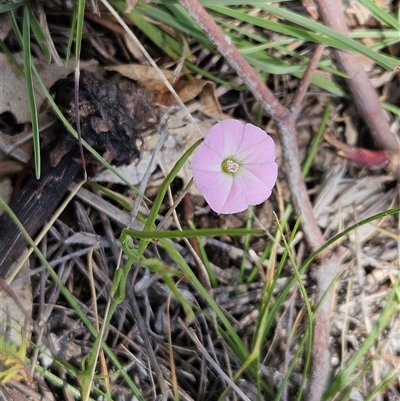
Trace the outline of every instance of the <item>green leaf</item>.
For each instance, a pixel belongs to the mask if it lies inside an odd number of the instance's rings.
[[[41,174],[41,166],[40,143],[38,117],[33,85],[32,72],[32,67],[33,65],[31,56],[30,33],[30,29],[31,13],[28,5],[24,7],[23,22],[23,49],[24,69],[29,105],[31,114],[31,118],[33,138],[34,155],[36,178],[39,179]]]
[[[51,53],[48,44],[46,36],[39,22],[33,13],[31,13],[30,16],[31,28],[34,35],[39,45],[42,50],[46,62],[50,63],[51,59]]]
[[[142,231],[126,228],[123,231],[124,235],[129,235],[134,238],[145,239],[185,238],[204,237],[212,237],[229,235],[230,236],[257,235],[263,234],[263,230],[253,229],[240,229],[228,230],[224,228],[199,229],[185,230],[182,231],[178,230],[170,230],[158,231],[146,230]]]
[[[0,14],[3,13],[5,13],[16,9],[20,7],[25,5],[26,2],[24,1],[18,1],[13,3],[2,5],[0,5]]]

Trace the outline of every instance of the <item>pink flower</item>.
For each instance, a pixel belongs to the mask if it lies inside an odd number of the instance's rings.
[[[276,149],[273,139],[263,130],[251,124],[244,125],[239,120],[227,119],[216,124],[207,131],[202,142],[196,150],[190,167],[193,173],[194,183],[214,212],[228,214],[244,211],[250,205],[257,205],[265,201],[270,195],[277,178]]]

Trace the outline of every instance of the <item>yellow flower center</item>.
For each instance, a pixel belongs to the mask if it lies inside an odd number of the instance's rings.
[[[223,160],[221,167],[222,165],[222,170],[226,173],[230,174],[234,174],[238,172],[240,166],[237,162],[230,158]]]

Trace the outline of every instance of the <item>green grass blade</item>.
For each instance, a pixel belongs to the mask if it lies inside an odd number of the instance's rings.
[[[31,55],[30,32],[31,13],[28,5],[24,7],[23,20],[23,48],[24,70],[26,84],[31,117],[33,140],[34,157],[35,165],[36,178],[39,179],[41,174],[41,166],[40,143],[38,117],[33,85],[32,72],[32,67],[33,65]]]
[[[370,369],[373,361],[371,358],[370,360],[368,360],[363,368],[350,378],[349,380],[343,388],[336,393],[333,398],[336,401],[347,401],[350,399],[350,395],[353,389],[357,387],[363,379],[365,379],[367,373]],[[339,395],[340,393],[340,397],[339,399]],[[362,401],[366,401],[365,399]]]
[[[275,49],[303,62],[306,65],[308,65],[310,61],[310,58],[303,55],[297,52],[291,50],[281,45],[273,45],[272,47]],[[318,68],[331,74],[338,76],[342,78],[348,78],[348,75],[330,66],[332,64],[331,60],[325,59],[327,60],[323,60],[318,64]]]
[[[208,275],[211,286],[211,288],[217,288],[218,286],[218,281],[211,266],[209,259],[204,246],[202,242],[199,238],[197,238],[197,242],[199,249],[200,257],[203,263]],[[193,224],[191,224],[191,228],[193,226],[194,228]]]
[[[80,399],[80,391],[65,380],[53,373],[47,368],[42,367],[40,364],[35,364],[35,371],[41,375],[47,382],[56,387],[67,391],[76,399]],[[67,369],[61,363],[60,367]],[[90,398],[90,401],[95,401],[94,399]],[[53,360],[57,363],[59,362],[55,359]],[[28,358],[28,363],[31,362]],[[54,358],[54,356],[51,357]]]
[[[264,10],[307,29],[307,30],[290,26],[283,23],[270,21],[263,18],[251,16],[243,12],[219,6],[209,6],[208,8],[217,12],[245,22],[299,39],[311,41],[327,45],[335,48],[352,51],[364,55],[377,63],[387,70],[392,71],[400,63],[397,59],[377,53],[363,45],[344,35],[338,33],[332,29],[310,19],[282,8],[270,5],[260,5],[259,7]]]
[[[249,6],[255,6],[255,7],[261,4],[270,3],[274,3],[290,1],[292,0],[250,0],[245,3],[245,4]],[[241,0],[219,0],[218,3],[219,5],[230,6],[242,6],[244,2]],[[204,6],[208,6],[213,5],[217,2],[214,0],[202,0],[198,1]],[[166,0],[151,0],[151,3],[156,4],[165,4]],[[173,4],[178,3],[178,0],[168,0],[168,3]]]
[[[379,29],[359,30],[356,29],[349,32],[349,36],[353,39],[363,39],[367,38],[380,39],[395,39],[400,42],[399,31],[395,29],[387,29],[383,30]]]
[[[11,25],[13,32],[17,40],[20,47],[22,48],[23,46],[23,39],[22,34],[20,30],[14,14],[15,13],[9,12],[8,15]]]
[[[183,46],[176,40],[170,35],[160,28],[154,24],[145,19],[142,14],[138,12],[136,8],[128,14],[124,15],[131,20],[143,33],[161,49],[170,57],[174,60],[179,59],[183,53]],[[114,0],[109,3],[123,14],[126,8],[126,2],[119,0]]]
[[[75,52],[76,62],[79,63],[81,51],[82,38],[83,34],[84,17],[85,9],[85,0],[78,0],[77,5],[77,11],[76,15],[77,21],[76,20],[75,42]],[[71,34],[72,36],[72,31]]]
[[[323,44],[334,47],[337,42],[332,38],[320,35],[320,34],[297,27],[291,26],[281,22],[277,22],[268,20],[268,21],[263,18],[252,16],[238,10],[216,6],[209,6],[208,8],[220,14],[263,28],[300,40],[309,41]],[[352,49],[344,45],[343,49],[350,50]]]
[[[383,394],[385,389],[386,389],[390,386],[395,384],[393,383],[397,381],[399,377],[398,370],[394,369],[393,371],[389,371],[381,380],[380,382],[372,392],[366,396],[365,401],[370,401],[374,399],[376,395]]]
[[[123,195],[104,186],[94,182],[87,182],[85,185],[94,189],[100,192],[116,203],[118,204],[126,210],[129,211],[133,210],[132,209],[132,203],[128,198]]]
[[[40,47],[43,53],[45,59],[47,63],[51,63],[51,53],[48,44],[46,36],[39,22],[33,13],[32,14],[31,12],[30,17],[31,28],[36,40]]]
[[[302,167],[302,176],[306,178],[311,168],[319,147],[321,144],[325,130],[329,120],[330,115],[330,111],[331,101],[329,97],[325,105],[323,113],[322,118],[318,131],[313,140],[310,148],[307,153],[307,157]]]
[[[17,1],[13,3],[0,5],[0,14],[12,11],[26,4],[26,1]]]
[[[357,0],[366,7],[376,19],[387,26],[396,29],[398,33],[400,30],[400,22],[389,13],[372,1],[370,0]]]
[[[274,401],[278,401],[282,400],[282,395],[283,391],[287,384],[291,379],[291,375],[296,366],[299,362],[302,356],[303,349],[305,344],[308,339],[307,333],[301,337],[298,347],[294,353],[293,357],[292,357],[286,373],[279,387],[276,395]],[[302,384],[300,390],[297,396],[297,400],[301,400],[300,396],[302,395]],[[302,376],[302,383],[304,381]],[[307,379],[305,376],[305,380]]]
[[[255,56],[254,52],[249,53],[249,42],[238,38],[227,31],[227,33],[243,53],[250,64],[260,69],[265,72],[275,74],[290,73],[296,77],[301,78],[306,67],[307,57],[303,65],[288,63],[264,52],[259,51]],[[161,9],[147,6],[140,9],[141,14],[162,22],[192,37],[208,48],[212,48],[211,44],[201,31],[197,28],[189,18],[185,10],[175,2],[171,2],[169,6],[177,16],[174,16]],[[312,79],[312,83],[333,94],[339,96],[346,96],[346,92],[338,84],[316,74]],[[287,26],[286,34],[289,34],[295,37],[302,36],[304,40],[312,38],[317,43],[321,36],[314,33],[310,33],[300,29]],[[228,83],[219,81],[213,76],[186,61],[184,65],[191,70],[202,75],[206,78],[225,85]],[[235,18],[246,17],[241,13],[231,9],[226,13]],[[327,44],[334,46],[335,42],[326,37]],[[163,42],[152,40],[164,50],[162,46]],[[337,75],[345,75],[331,68],[330,73],[336,72]],[[274,23],[278,27],[286,26],[280,23]],[[239,31],[241,29],[234,26],[234,29]],[[179,50],[181,54],[183,50]]]
[[[299,390],[297,399],[300,400],[302,399],[302,394],[305,388],[306,380],[309,370],[311,362],[311,358],[313,346],[313,329],[314,315],[309,298],[308,297],[307,292],[303,283],[296,263],[295,258],[287,241],[285,237],[281,231],[281,234],[284,244],[286,250],[288,254],[295,274],[296,280],[300,290],[305,306],[307,318],[307,326],[306,333],[304,334],[307,338],[307,350],[305,358],[302,379]],[[298,218],[296,222],[295,229],[294,231],[297,232],[297,229],[300,223],[300,218]]]
[[[245,85],[238,85],[228,81],[226,81],[215,76],[215,75],[204,70],[192,63],[188,61],[185,61],[184,65],[191,71],[204,77],[204,78],[214,82],[218,84],[223,85],[229,87],[234,90],[241,91],[246,89]]]
[[[333,245],[343,237],[355,230],[355,229],[379,219],[391,215],[398,214],[400,211],[400,207],[396,207],[369,217],[349,227],[333,237],[329,240],[319,249],[307,258],[303,263],[299,269],[299,274],[304,273],[321,252]],[[271,312],[274,316],[281,304],[286,300],[290,290],[296,281],[296,277],[292,277],[291,279],[280,293],[271,309]],[[275,280],[277,280],[286,260],[287,254],[285,251],[281,259],[277,273],[275,275]],[[266,304],[269,305],[272,294],[269,294]],[[318,310],[319,305],[318,304],[314,310]],[[293,236],[294,229],[291,234],[291,239]],[[289,239],[289,244],[292,242]]]
[[[307,18],[286,9],[271,5],[265,5],[259,7],[289,21],[304,27],[312,31],[319,32],[333,39],[338,42],[335,47],[340,48],[344,45],[349,47],[354,51],[367,57],[376,62],[377,64],[390,71],[394,70],[399,61],[384,55],[378,54],[367,47],[357,42],[346,36],[339,33],[332,29],[327,27],[324,25],[309,18]]]
[[[263,293],[260,303],[260,312],[256,324],[256,328],[253,340],[253,344],[256,344],[258,338],[265,338],[275,321],[275,317],[283,303],[287,299],[287,295],[296,281],[296,277],[293,277],[276,299],[274,303],[272,303],[273,295],[273,290],[276,286],[276,284],[285,265],[288,255],[287,250],[285,250],[279,262],[278,268],[273,276],[273,282],[264,284]],[[297,232],[296,226],[292,231],[287,244],[291,244]],[[280,238],[282,231],[282,226],[277,233],[277,238]]]
[[[230,340],[230,344],[233,345],[236,353],[241,360],[245,360],[249,355],[248,351],[237,333],[223,313],[218,305],[200,282],[182,256],[176,249],[173,244],[166,239],[161,239],[160,243],[174,261],[207,303],[209,306],[215,313],[218,318],[221,322],[226,331],[226,338]]]
[[[245,265],[247,260],[249,248],[250,246],[251,235],[245,235],[243,239],[243,256],[242,256],[240,265],[239,274],[237,281],[239,284],[243,283],[244,278],[245,274]],[[248,217],[246,223],[246,229],[251,229],[253,223],[254,213],[254,207],[250,206],[249,209]]]
[[[209,237],[214,237],[228,235],[232,236],[255,235],[261,235],[264,231],[257,229],[249,229],[245,228],[241,229],[228,230],[224,228],[194,229],[184,230],[183,231],[177,230],[166,230],[162,231],[146,230],[141,231],[127,228],[123,229],[124,235],[129,235],[133,237],[133,238],[144,239],[186,238]]]
[[[302,269],[308,268],[311,264],[321,252],[328,248],[339,240],[346,235],[350,233],[356,229],[364,225],[384,217],[391,215],[396,214],[400,212],[400,207],[396,207],[379,213],[362,220],[352,225],[346,229],[331,238],[322,246],[316,251],[308,257],[306,261],[303,262]]]
[[[4,42],[5,41],[0,41],[0,47],[1,51],[5,54],[7,58],[18,73],[19,74],[22,76],[24,75],[24,71],[21,67],[17,61],[14,56]]]
[[[75,6],[74,8],[71,20],[71,27],[68,40],[65,59],[65,65],[68,65],[71,55],[72,47],[76,33],[76,29],[78,21],[78,10]]]
[[[394,105],[390,104],[386,102],[382,103],[381,103],[383,108],[388,111],[389,111],[398,116],[400,116],[400,108]]]

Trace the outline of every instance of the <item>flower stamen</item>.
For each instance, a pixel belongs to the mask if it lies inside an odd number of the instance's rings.
[[[236,173],[239,169],[239,164],[234,161],[230,159],[226,160],[226,167],[228,172],[231,173]]]

